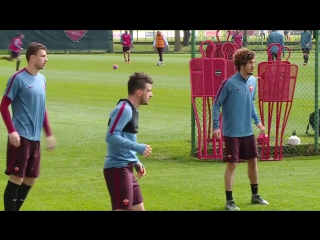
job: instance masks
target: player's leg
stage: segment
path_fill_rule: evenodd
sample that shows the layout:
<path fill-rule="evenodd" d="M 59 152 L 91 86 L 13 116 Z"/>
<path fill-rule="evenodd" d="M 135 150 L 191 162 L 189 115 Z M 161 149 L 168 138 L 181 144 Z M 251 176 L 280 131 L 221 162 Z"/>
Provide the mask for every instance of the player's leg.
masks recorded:
<path fill-rule="evenodd" d="M 308 62 L 310 50 L 308 47 L 305 52 L 305 66 Z"/>
<path fill-rule="evenodd" d="M 117 211 L 132 210 L 133 202 L 133 195 L 132 178 L 133 174 L 132 165 L 131 168 L 129 163 L 127 166 L 120 168 L 108 168 L 104 169 L 104 176 L 111 201 L 112 209 L 113 211 Z"/>
<path fill-rule="evenodd" d="M 225 171 L 224 176 L 225 187 L 226 201 L 226 210 L 234 211 L 241 210 L 235 204 L 232 191 L 233 191 L 234 178 L 234 174 L 239 158 L 239 139 L 234 137 L 228 137 L 224 136 L 225 149 L 226 155 L 226 162 L 227 162 Z"/>
<path fill-rule="evenodd" d="M 163 65 L 163 48 L 157 48 L 158 53 L 159 57 L 159 61 L 157 65 L 159 65 L 157 66 Z"/>
<path fill-rule="evenodd" d="M 21 185 L 19 188 L 17 197 L 16 206 L 16 211 L 19 211 L 22 205 L 25 201 L 32 187 L 36 182 L 37 177 L 38 178 L 40 170 L 40 159 L 41 155 L 40 148 L 40 142 L 38 141 L 30 141 L 30 155 L 26 168 L 25 172 L 25 176 Z"/>
<path fill-rule="evenodd" d="M 132 210 L 137 211 L 145 211 L 143 200 L 142 194 L 141 191 L 140 186 L 137 179 L 136 179 L 134 175 L 133 176 L 133 203 Z"/>
<path fill-rule="evenodd" d="M 127 63 L 126 54 L 126 50 L 127 52 L 126 47 L 123 47 L 123 56 L 126 64 Z"/>
<path fill-rule="evenodd" d="M 13 57 L 15 60 L 16 58 L 16 71 L 17 71 L 21 70 L 19 69 L 21 60 L 20 53 L 18 52 L 13 52 L 12 58 Z"/>
<path fill-rule="evenodd" d="M 130 53 L 130 48 L 129 46 L 127 50 L 128 60 L 128 64 L 130 64 L 130 59 L 131 51 Z"/>
<path fill-rule="evenodd" d="M 20 136 L 20 146 L 16 147 L 12 146 L 8 141 L 7 146 L 7 164 L 5 174 L 9 176 L 8 182 L 4 192 L 4 211 L 16 211 L 16 205 L 18 194 L 19 187 L 22 183 L 25 176 L 25 170 L 27 166 L 27 162 L 24 160 L 29 158 L 30 148 L 30 141 Z"/>
<path fill-rule="evenodd" d="M 248 170 L 248 177 L 250 182 L 252 197 L 251 199 L 252 203 L 267 204 L 268 204 L 268 202 L 261 198 L 258 192 L 258 170 L 257 161 L 258 153 L 256 144 L 256 140 L 254 135 L 253 135 L 246 137 L 242 138 L 241 143 L 239 154 L 240 159 L 245 159 L 247 160 Z"/>
<path fill-rule="evenodd" d="M 4 56 L 0 58 L 1 59 L 9 61 L 12 61 L 13 59 L 13 54 L 14 56 L 13 51 L 11 51 L 9 56 Z"/>

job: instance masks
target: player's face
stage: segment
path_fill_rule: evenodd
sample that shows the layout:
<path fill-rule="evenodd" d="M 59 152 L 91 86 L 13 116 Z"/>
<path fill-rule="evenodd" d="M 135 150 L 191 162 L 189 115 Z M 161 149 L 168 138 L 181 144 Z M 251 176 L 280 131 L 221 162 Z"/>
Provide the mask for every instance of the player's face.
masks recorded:
<path fill-rule="evenodd" d="M 255 59 L 251 59 L 253 60 L 248 61 L 246 65 L 244 67 L 244 72 L 248 75 L 252 75 L 254 71 L 255 63 Z"/>
<path fill-rule="evenodd" d="M 45 50 L 41 49 L 39 49 L 34 59 L 34 63 L 35 65 L 38 70 L 44 69 L 48 60 L 47 58 L 47 54 Z"/>
<path fill-rule="evenodd" d="M 149 83 L 147 83 L 145 89 L 143 90 L 141 90 L 140 103 L 142 105 L 148 105 L 150 99 L 153 95 L 151 89 L 152 89 L 152 85 Z"/>

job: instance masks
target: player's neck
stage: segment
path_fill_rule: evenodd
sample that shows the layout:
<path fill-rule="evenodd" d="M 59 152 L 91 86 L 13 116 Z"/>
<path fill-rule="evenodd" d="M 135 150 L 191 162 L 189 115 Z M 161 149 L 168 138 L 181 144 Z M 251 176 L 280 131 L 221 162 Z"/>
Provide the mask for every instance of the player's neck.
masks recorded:
<path fill-rule="evenodd" d="M 127 98 L 136 109 L 140 106 L 140 100 L 135 98 L 134 96 L 128 96 L 128 98 Z"/>
<path fill-rule="evenodd" d="M 249 75 L 245 72 L 239 71 L 241 72 L 239 72 L 242 77 L 246 80 L 248 79 Z"/>
<path fill-rule="evenodd" d="M 37 69 L 32 66 L 28 65 L 27 65 L 26 69 L 29 73 L 33 75 L 37 75 L 38 71 Z"/>

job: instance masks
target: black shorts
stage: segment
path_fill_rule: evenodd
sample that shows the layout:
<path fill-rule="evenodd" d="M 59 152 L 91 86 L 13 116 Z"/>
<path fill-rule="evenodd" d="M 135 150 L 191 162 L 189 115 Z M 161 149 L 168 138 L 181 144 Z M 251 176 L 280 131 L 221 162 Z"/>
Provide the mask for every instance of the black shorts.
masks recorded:
<path fill-rule="evenodd" d="M 308 54 L 310 53 L 310 49 L 308 48 L 302 48 L 302 52 Z"/>
<path fill-rule="evenodd" d="M 16 58 L 20 56 L 20 52 L 11 51 L 11 56 L 12 58 Z"/>
<path fill-rule="evenodd" d="M 123 46 L 123 52 L 125 52 L 130 51 L 130 47 L 129 46 L 125 46 L 124 48 Z"/>

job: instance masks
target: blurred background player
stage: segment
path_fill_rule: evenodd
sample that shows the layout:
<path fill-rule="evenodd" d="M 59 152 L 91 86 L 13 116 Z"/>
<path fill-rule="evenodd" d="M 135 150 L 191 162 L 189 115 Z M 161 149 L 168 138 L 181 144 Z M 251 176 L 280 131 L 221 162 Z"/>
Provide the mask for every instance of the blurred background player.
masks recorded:
<path fill-rule="evenodd" d="M 243 40 L 243 36 L 241 31 L 240 30 L 236 30 L 234 34 L 232 36 L 232 41 L 236 44 L 237 48 L 238 49 L 242 47 Z"/>
<path fill-rule="evenodd" d="M 290 41 L 290 38 L 291 30 L 283 30 L 285 38 L 285 40 Z"/>
<path fill-rule="evenodd" d="M 126 31 L 121 35 L 120 43 L 122 44 L 123 52 L 125 63 L 130 63 L 130 50 L 132 46 L 133 40 L 133 38 L 129 32 L 128 34 L 128 30 L 124 30 Z M 126 55 L 128 55 L 128 59 L 127 60 Z"/>
<path fill-rule="evenodd" d="M 267 48 L 273 43 L 277 43 L 284 47 L 284 36 L 279 30 L 272 30 L 272 32 L 268 35 L 267 42 Z M 281 61 L 281 55 L 279 56 L 278 55 L 279 49 L 279 47 L 275 45 L 276 46 L 272 46 L 270 50 L 271 52 L 272 57 L 272 61 L 277 60 L 278 57 Z M 284 55 L 284 48 L 283 49 L 283 57 Z"/>
<path fill-rule="evenodd" d="M 21 50 L 23 50 L 22 46 L 23 44 L 23 43 L 22 39 L 24 38 L 24 34 L 20 33 L 14 38 L 13 38 L 9 47 L 10 52 L 10 56 L 9 57 L 5 56 L 0 58 L 0 60 L 3 59 L 10 61 L 13 61 L 14 59 L 18 60 L 16 62 L 16 71 L 19 71 L 20 64 L 21 60 L 20 55 Z"/>
<path fill-rule="evenodd" d="M 300 43 L 302 50 L 303 54 L 304 64 L 302 65 L 306 65 L 308 62 L 309 55 L 312 45 L 312 37 L 310 31 L 306 30 L 303 30 L 300 35 Z"/>
<path fill-rule="evenodd" d="M 261 30 L 260 35 L 262 41 L 262 39 L 265 40 L 266 34 L 266 30 Z"/>
<path fill-rule="evenodd" d="M 163 52 L 165 47 L 167 47 L 169 51 L 169 46 L 168 42 L 166 38 L 162 33 L 161 31 L 157 31 L 157 33 L 155 37 L 155 40 L 153 44 L 153 48 L 156 48 L 159 56 L 159 61 L 157 65 L 160 66 L 160 65 L 164 65 L 163 58 Z"/>

